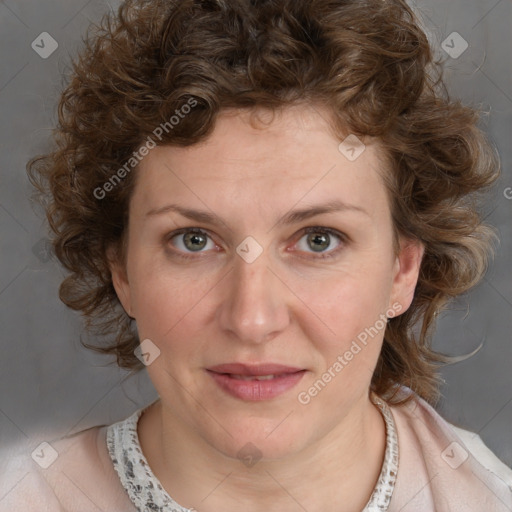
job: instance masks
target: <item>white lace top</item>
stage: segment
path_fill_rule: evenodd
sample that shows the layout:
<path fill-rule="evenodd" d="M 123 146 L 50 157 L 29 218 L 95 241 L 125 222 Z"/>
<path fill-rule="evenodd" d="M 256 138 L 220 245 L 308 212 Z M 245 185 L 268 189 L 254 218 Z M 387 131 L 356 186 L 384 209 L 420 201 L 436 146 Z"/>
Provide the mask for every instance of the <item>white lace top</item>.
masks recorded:
<path fill-rule="evenodd" d="M 188 509 L 176 503 L 163 487 L 152 471 L 141 449 L 137 432 L 137 422 L 145 408 L 138 410 L 126 419 L 117 423 L 110 425 L 107 430 L 107 447 L 115 469 L 125 490 L 139 512 L 190 512 L 195 509 Z M 392 412 L 386 403 L 372 393 L 371 400 L 381 411 L 386 424 L 386 446 L 384 460 L 380 475 L 376 486 L 368 502 L 362 512 L 378 512 L 387 511 L 393 492 L 397 475 L 399 458 L 398 449 L 398 439 Z"/>

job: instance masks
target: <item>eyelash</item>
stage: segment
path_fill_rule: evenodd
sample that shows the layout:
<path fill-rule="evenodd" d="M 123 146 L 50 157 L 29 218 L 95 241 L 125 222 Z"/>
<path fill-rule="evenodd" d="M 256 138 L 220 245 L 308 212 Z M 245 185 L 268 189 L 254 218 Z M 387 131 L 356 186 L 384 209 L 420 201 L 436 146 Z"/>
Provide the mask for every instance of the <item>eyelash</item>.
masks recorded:
<path fill-rule="evenodd" d="M 331 228 L 316 226 L 303 228 L 301 235 L 297 240 L 297 242 L 305 235 L 312 233 L 328 234 L 329 236 L 333 236 L 339 238 L 341 244 L 335 249 L 325 253 L 318 253 L 312 259 L 329 259 L 335 257 L 347 242 L 349 238 L 344 234 Z M 191 227 L 192 228 L 183 228 L 173 232 L 166 236 L 166 242 L 170 242 L 174 238 L 183 234 L 190 233 L 204 235 L 213 241 L 208 232 L 200 229 Z M 173 255 L 175 255 L 183 259 L 194 259 L 199 257 L 190 253 L 183 253 L 177 250 L 171 249 Z"/>

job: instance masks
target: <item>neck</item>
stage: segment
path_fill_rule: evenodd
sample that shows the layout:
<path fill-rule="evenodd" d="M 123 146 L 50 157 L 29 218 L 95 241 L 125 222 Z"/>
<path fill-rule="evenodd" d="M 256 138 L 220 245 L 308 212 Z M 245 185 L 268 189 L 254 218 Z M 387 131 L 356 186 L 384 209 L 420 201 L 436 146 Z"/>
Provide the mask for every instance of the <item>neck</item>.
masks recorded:
<path fill-rule="evenodd" d="M 195 432 L 173 415 L 160 400 L 147 409 L 139 420 L 138 429 L 141 447 L 154 473 L 168 493 L 180 505 L 203 512 L 244 510 L 250 512 L 265 510 L 322 512 L 339 510 L 342 503 L 344 511 L 360 511 L 366 504 L 378 480 L 385 452 L 385 423 L 380 411 L 365 395 L 343 419 L 325 436 L 300 451 L 280 459 L 262 459 L 253 465 L 245 465 L 237 458 L 228 457 L 209 444 Z"/>

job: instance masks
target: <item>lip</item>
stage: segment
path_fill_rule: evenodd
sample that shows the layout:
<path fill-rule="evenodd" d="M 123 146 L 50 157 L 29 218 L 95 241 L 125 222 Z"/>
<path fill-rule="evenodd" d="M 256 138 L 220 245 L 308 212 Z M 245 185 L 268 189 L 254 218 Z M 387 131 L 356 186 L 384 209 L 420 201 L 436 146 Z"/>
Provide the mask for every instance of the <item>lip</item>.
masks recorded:
<path fill-rule="evenodd" d="M 210 367 L 207 370 L 223 374 L 221 373 L 251 376 L 261 376 L 273 374 L 291 374 L 302 370 L 304 368 L 292 367 L 279 364 L 269 363 L 252 364 L 252 365 L 240 363 L 231 363 L 227 364 L 223 364 Z"/>
<path fill-rule="evenodd" d="M 266 363 L 254 365 L 247 365 L 239 363 L 232 363 L 215 366 L 206 369 L 207 372 L 221 389 L 231 396 L 246 401 L 258 401 L 269 400 L 283 394 L 293 388 L 302 378 L 306 372 L 305 369 L 270 363 Z M 265 375 L 274 375 L 273 378 L 265 380 L 244 380 L 236 376 L 249 377 L 267 376 Z"/>

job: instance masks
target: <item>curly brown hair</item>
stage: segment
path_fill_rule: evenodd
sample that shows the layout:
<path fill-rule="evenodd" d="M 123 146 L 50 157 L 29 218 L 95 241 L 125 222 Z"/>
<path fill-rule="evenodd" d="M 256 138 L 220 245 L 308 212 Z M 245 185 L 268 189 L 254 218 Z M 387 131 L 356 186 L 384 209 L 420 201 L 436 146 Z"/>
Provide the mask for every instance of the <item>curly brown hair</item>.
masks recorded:
<path fill-rule="evenodd" d="M 88 330 L 110 339 L 100 346 L 83 343 L 88 348 L 116 356 L 118 366 L 136 371 L 145 367 L 133 353 L 139 342 L 131 317 L 122 309 L 113 286 L 107 249 L 115 246 L 118 259 L 123 262 L 129 200 L 135 183 L 138 150 L 144 142 L 155 141 L 155 128 L 161 126 L 158 143 L 188 146 L 203 140 L 211 133 L 217 116 L 222 109 L 263 107 L 272 111 L 301 102 L 325 105 L 333 115 L 336 132 L 377 137 L 385 151 L 388 167 L 386 181 L 396 235 L 417 239 L 426 246 L 412 305 L 405 313 L 389 321 L 371 387 L 377 394 L 395 403 L 407 401 L 397 395 L 398 385 L 406 385 L 432 404 L 439 396 L 438 367 L 449 359 L 430 348 L 435 316 L 451 298 L 468 290 L 484 275 L 494 231 L 483 224 L 476 199 L 494 182 L 500 169 L 496 153 L 477 126 L 479 112 L 449 98 L 426 35 L 404 0 L 127 0 L 116 15 L 109 13 L 88 34 L 59 103 L 59 120 L 53 151 L 27 163 L 30 179 L 44 197 L 56 255 L 69 273 L 60 286 L 60 299 L 71 308 L 83 312 Z M 187 103 L 195 106 L 177 123 L 169 122 Z M 116 173 L 122 183 L 117 187 L 111 180 Z"/>

